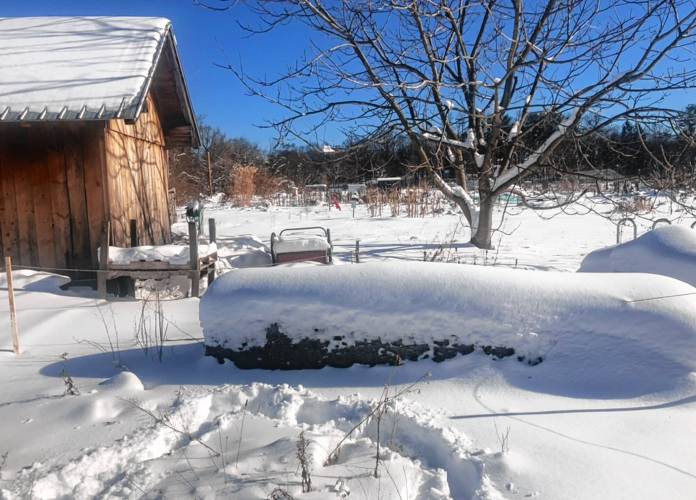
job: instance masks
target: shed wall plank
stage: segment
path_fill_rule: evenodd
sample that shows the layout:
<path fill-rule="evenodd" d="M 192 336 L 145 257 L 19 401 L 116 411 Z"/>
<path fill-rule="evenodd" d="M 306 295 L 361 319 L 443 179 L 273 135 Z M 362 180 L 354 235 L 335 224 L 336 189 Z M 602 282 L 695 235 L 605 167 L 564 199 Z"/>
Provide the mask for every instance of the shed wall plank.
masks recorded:
<path fill-rule="evenodd" d="M 64 149 L 65 173 L 69 216 L 71 260 L 68 266 L 83 269 L 92 269 L 90 234 L 90 228 L 87 213 L 87 205 L 85 189 L 84 160 L 82 146 L 82 137 L 78 131 L 70 129 L 66 131 Z"/>
<path fill-rule="evenodd" d="M 113 120 L 109 123 L 106 134 L 106 148 L 109 190 L 111 202 L 111 219 L 114 239 L 113 243 L 118 246 L 128 246 L 130 239 L 130 219 L 136 219 L 138 229 L 138 238 L 141 244 L 162 244 L 170 241 L 169 205 L 168 200 L 168 165 L 166 154 L 164 137 L 155 104 L 152 98 L 148 96 L 148 112 L 143 112 L 138 120 L 133 124 L 127 124 L 121 120 Z"/>

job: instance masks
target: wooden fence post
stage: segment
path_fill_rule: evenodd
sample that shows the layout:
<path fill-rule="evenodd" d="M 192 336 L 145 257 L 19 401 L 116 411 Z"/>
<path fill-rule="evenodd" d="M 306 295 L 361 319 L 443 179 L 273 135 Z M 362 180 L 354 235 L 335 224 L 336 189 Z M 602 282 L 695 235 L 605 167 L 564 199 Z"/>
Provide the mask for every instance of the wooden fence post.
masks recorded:
<path fill-rule="evenodd" d="M 212 243 L 216 243 L 216 222 L 214 218 L 210 218 L 208 219 L 209 229 L 209 242 Z"/>
<path fill-rule="evenodd" d="M 198 297 L 200 293 L 200 274 L 198 254 L 198 235 L 196 222 L 192 221 L 188 223 L 189 241 L 189 262 L 192 269 L 190 273 L 191 281 L 191 297 Z"/>
<path fill-rule="evenodd" d="M 208 236 L 210 245 L 216 243 L 216 222 L 214 218 L 208 218 L 209 232 Z M 210 259 L 207 259 L 208 264 L 207 285 L 208 287 L 215 281 L 216 275 L 215 262 L 217 259 L 215 258 L 212 263 L 212 268 L 210 265 Z M 210 250 L 208 254 L 211 254 Z M 214 253 L 217 255 L 217 252 Z"/>
<path fill-rule="evenodd" d="M 130 244 L 131 248 L 139 246 L 139 240 L 137 226 L 137 219 L 130 219 Z M 135 298 L 136 294 L 136 279 L 132 277 L 126 277 L 122 278 L 122 285 L 127 286 L 127 295 Z"/>
<path fill-rule="evenodd" d="M 360 249 L 360 241 L 358 238 L 355 243 L 355 261 L 356 263 L 360 263 L 360 259 L 359 255 Z"/>
<path fill-rule="evenodd" d="M 16 316 L 16 309 L 13 286 L 12 265 L 11 257 L 6 255 L 5 260 L 7 279 L 8 299 L 9 303 L 13 349 L 14 353 L 18 355 L 20 354 L 17 319 Z"/>
<path fill-rule="evenodd" d="M 107 295 L 107 275 L 109 262 L 110 232 L 110 220 L 104 223 L 99 260 L 99 269 L 97 272 L 97 286 L 99 298 L 106 299 Z"/>
<path fill-rule="evenodd" d="M 139 242 L 137 230 L 137 220 L 131 218 L 130 223 L 130 239 L 131 247 L 135 247 L 139 246 Z"/>
<path fill-rule="evenodd" d="M 207 162 L 208 176 L 209 192 L 209 196 L 213 196 L 213 193 L 212 170 L 211 159 L 210 151 L 207 151 Z"/>

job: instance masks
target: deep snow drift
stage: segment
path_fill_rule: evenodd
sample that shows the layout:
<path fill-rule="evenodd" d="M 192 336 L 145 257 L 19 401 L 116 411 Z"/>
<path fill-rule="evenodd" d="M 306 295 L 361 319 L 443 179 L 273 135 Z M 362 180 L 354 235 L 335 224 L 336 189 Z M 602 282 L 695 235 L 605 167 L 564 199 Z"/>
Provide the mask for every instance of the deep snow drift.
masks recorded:
<path fill-rule="evenodd" d="M 206 344 L 236 350 L 265 344 L 268 325 L 277 323 L 280 331 L 294 341 L 309 338 L 332 342 L 337 335 L 349 344 L 363 340 L 402 341 L 406 344 L 431 343 L 447 339 L 455 343 L 511 347 L 527 359 L 545 357 L 553 347 L 557 355 L 572 349 L 573 342 L 584 342 L 592 349 L 602 350 L 608 338 L 629 344 L 646 355 L 663 356 L 687 370 L 696 369 L 696 362 L 692 354 L 696 347 L 696 289 L 676 280 L 655 275 L 621 274 L 576 274 L 532 271 L 454 264 L 405 262 L 385 262 L 354 265 L 248 269 L 229 273 L 215 282 L 201 300 L 200 313 Z M 693 293 L 665 301 L 658 297 Z"/>
<path fill-rule="evenodd" d="M 41 292 L 55 292 L 59 291 L 60 287 L 70 283 L 70 278 L 59 275 L 31 270 L 17 270 L 13 272 L 13 285 L 15 290 L 19 290 Z M 7 289 L 7 275 L 3 271 L 0 275 L 0 288 Z"/>
<path fill-rule="evenodd" d="M 65 498 L 85 499 L 99 498 L 222 498 L 249 499 L 268 498 L 271 489 L 280 488 L 294 496 L 311 499 L 346 498 L 353 492 L 357 498 L 444 500 L 451 498 L 489 498 L 497 493 L 483 475 L 484 461 L 499 462 L 499 454 L 474 449 L 468 439 L 454 430 L 435 425 L 437 414 L 412 402 L 395 400 L 385 403 L 381 426 L 380 475 L 373 475 L 377 454 L 378 420 L 370 417 L 379 402 L 362 400 L 354 396 L 328 400 L 302 388 L 253 384 L 246 386 L 228 386 L 196 393 L 180 392 L 167 413 L 155 413 L 147 420 L 148 404 L 140 411 L 145 418 L 143 426 L 112 444 L 85 450 L 83 455 L 67 462 L 45 460 L 21 472 L 10 488 L 0 492 L 0 498 L 17 499 L 30 494 L 36 499 Z M 299 433 L 307 439 L 313 492 L 304 494 L 294 477 L 299 466 L 296 451 Z M 135 407 L 143 404 L 133 399 L 124 399 L 120 405 Z"/>
<path fill-rule="evenodd" d="M 636 272 L 656 274 L 672 277 L 696 286 L 696 230 L 683 226 L 670 225 L 659 227 L 642 235 L 635 239 L 628 242 L 594 251 L 587 255 L 580 266 L 579 272 Z"/>

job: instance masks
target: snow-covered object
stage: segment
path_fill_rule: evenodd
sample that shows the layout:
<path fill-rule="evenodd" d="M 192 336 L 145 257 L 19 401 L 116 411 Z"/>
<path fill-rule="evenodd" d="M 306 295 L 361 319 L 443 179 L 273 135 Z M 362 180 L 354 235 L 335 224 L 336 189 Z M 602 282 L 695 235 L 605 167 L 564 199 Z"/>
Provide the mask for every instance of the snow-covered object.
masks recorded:
<path fill-rule="evenodd" d="M 475 147 L 475 135 L 473 129 L 469 128 L 467 132 L 466 140 L 465 141 L 463 147 L 470 149 L 474 149 Z"/>
<path fill-rule="evenodd" d="M 475 151 L 474 154 L 474 159 L 476 164 L 478 168 L 482 168 L 484 161 L 484 156 L 481 154 Z"/>
<path fill-rule="evenodd" d="M 136 118 L 156 59 L 170 28 L 170 21 L 164 18 L 148 17 L 20 17 L 16 18 L 0 18 L 0 111 L 3 120 L 87 119 Z"/>
<path fill-rule="evenodd" d="M 679 281 L 655 275 L 623 274 L 590 274 L 542 272 L 456 264 L 408 262 L 385 262 L 345 266 L 294 268 L 248 269 L 223 276 L 210 287 L 201 301 L 200 317 L 207 345 L 237 349 L 265 344 L 266 327 L 277 322 L 280 330 L 294 340 L 309 338 L 331 341 L 337 335 L 348 343 L 364 340 L 403 341 L 407 343 L 426 343 L 447 339 L 462 344 L 498 345 L 514 348 L 518 354 L 530 357 L 544 356 L 558 342 L 593 343 L 593 336 L 625 337 L 627 343 L 639 345 L 648 352 L 666 352 L 683 366 L 696 366 L 691 350 L 696 342 L 696 295 L 637 302 L 631 300 L 696 292 L 694 288 Z"/>
<path fill-rule="evenodd" d="M 517 120 L 512 126 L 509 133 L 509 138 L 513 138 L 517 136 L 519 133 L 520 124 Z"/>
<path fill-rule="evenodd" d="M 278 239 L 274 244 L 274 250 L 277 254 L 280 253 L 306 252 L 311 251 L 322 251 L 329 250 L 331 246 L 325 238 L 318 236 L 307 236 L 301 237 L 297 236 Z"/>
<path fill-rule="evenodd" d="M 218 261 L 223 267 L 228 268 L 263 267 L 272 265 L 272 258 L 269 249 L 263 242 L 253 235 L 235 235 L 237 236 L 226 237 L 223 245 L 218 248 Z"/>
<path fill-rule="evenodd" d="M 189 263 L 190 255 L 190 251 L 188 245 L 172 245 L 146 246 L 142 246 L 126 248 L 118 247 L 109 247 L 109 263 L 116 265 L 126 265 L 139 262 L 153 262 L 158 261 L 167 262 L 174 265 L 185 265 Z M 207 244 L 199 243 L 198 248 L 198 253 L 199 257 L 209 256 L 217 251 L 217 247 L 215 243 Z"/>
<path fill-rule="evenodd" d="M 451 146 L 467 149 L 475 149 L 475 136 L 473 130 L 469 129 L 466 137 L 464 141 L 462 141 L 445 137 L 443 133 L 438 129 L 437 135 L 431 132 L 423 132 L 423 137 L 429 140 Z M 484 142 L 481 144 L 485 144 L 485 140 Z"/>
<path fill-rule="evenodd" d="M 659 227 L 642 235 L 636 239 L 625 243 L 593 251 L 585 257 L 580 267 L 579 272 L 636 272 L 662 275 L 672 277 L 696 286 L 696 231 L 684 226 L 671 225 Z"/>

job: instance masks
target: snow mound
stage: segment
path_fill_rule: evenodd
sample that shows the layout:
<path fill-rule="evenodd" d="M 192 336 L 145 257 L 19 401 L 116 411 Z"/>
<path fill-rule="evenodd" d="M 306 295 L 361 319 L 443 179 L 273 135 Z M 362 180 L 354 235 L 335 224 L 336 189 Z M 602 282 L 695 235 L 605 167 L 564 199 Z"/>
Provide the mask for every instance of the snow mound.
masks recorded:
<path fill-rule="evenodd" d="M 109 445 L 86 451 L 83 455 L 73 460 L 53 465 L 38 463 L 21 473 L 11 489 L 12 494 L 7 496 L 11 498 L 24 498 L 29 491 L 32 498 L 43 499 L 65 498 L 84 499 L 99 497 L 104 498 L 122 497 L 127 498 L 141 496 L 132 481 L 137 485 L 143 484 L 139 480 L 154 479 L 147 469 L 147 462 L 160 458 L 182 445 L 182 435 L 173 429 L 189 429 L 195 432 L 204 422 L 208 415 L 212 400 L 210 396 L 176 402 L 171 410 L 166 416 L 167 425 L 161 422 L 149 425 Z"/>
<path fill-rule="evenodd" d="M 461 344 L 505 346 L 528 358 L 545 357 L 552 348 L 555 356 L 567 346 L 582 344 L 588 349 L 604 349 L 599 339 L 609 337 L 646 353 L 658 353 L 683 367 L 696 367 L 696 361 L 690 353 L 696 348 L 696 294 L 652 301 L 656 297 L 696 293 L 694 288 L 682 282 L 657 275 L 624 274 L 555 273 L 455 264 L 408 262 L 382 262 L 356 265 L 257 269 L 244 269 L 217 279 L 201 300 L 200 315 L 206 345 L 238 350 L 265 345 L 267 328 L 273 323 L 294 342 L 307 338 L 324 340 L 331 345 L 337 335 L 347 344 L 368 340 L 395 341 L 420 344 L 446 340 Z"/>
<path fill-rule="evenodd" d="M 12 272 L 13 278 L 13 286 L 15 290 L 21 290 L 39 292 L 48 292 L 50 293 L 60 291 L 60 287 L 67 284 L 71 281 L 69 277 L 55 274 L 31 270 L 17 270 Z M 7 279 L 5 271 L 0 274 L 0 288 L 7 289 Z"/>
<path fill-rule="evenodd" d="M 240 235 L 233 237 L 227 237 L 218 241 L 218 254 L 219 262 L 226 268 L 235 268 L 258 267 L 268 266 L 272 265 L 272 260 L 270 252 L 264 243 L 256 237 L 252 235 Z"/>
<path fill-rule="evenodd" d="M 578 272 L 638 272 L 662 275 L 672 277 L 696 286 L 696 230 L 683 226 L 670 225 L 656 228 L 631 241 L 617 245 L 593 251 L 585 257 Z"/>
<path fill-rule="evenodd" d="M 118 391 L 139 392 L 144 391 L 144 386 L 140 379 L 133 373 L 128 371 L 124 371 L 100 383 L 100 385 L 112 390 Z"/>
<path fill-rule="evenodd" d="M 251 385 L 219 387 L 200 394 L 181 393 L 170 407 L 156 410 L 150 423 L 109 445 L 85 451 L 83 455 L 72 459 L 60 456 L 23 470 L 2 495 L 6 498 L 20 498 L 29 491 L 38 499 L 112 497 L 187 497 L 195 490 L 200 496 L 237 499 L 266 498 L 274 488 L 282 488 L 295 497 L 302 495 L 298 472 L 297 445 L 300 432 L 307 438 L 313 491 L 306 498 L 344 498 L 352 491 L 359 491 L 367 498 L 396 498 L 418 500 L 444 500 L 452 498 L 491 498 L 497 494 L 496 488 L 484 472 L 485 455 L 471 447 L 470 441 L 459 432 L 438 423 L 443 416 L 402 397 L 394 397 L 384 405 L 381 420 L 371 417 L 382 402 L 365 400 L 356 395 L 334 399 L 324 399 L 301 387 L 277 386 L 256 383 Z M 379 478 L 374 476 L 378 438 L 380 443 Z"/>

